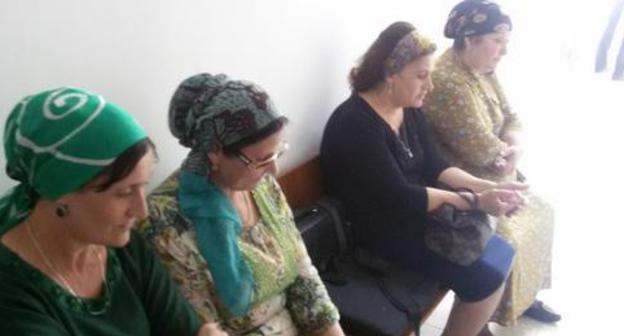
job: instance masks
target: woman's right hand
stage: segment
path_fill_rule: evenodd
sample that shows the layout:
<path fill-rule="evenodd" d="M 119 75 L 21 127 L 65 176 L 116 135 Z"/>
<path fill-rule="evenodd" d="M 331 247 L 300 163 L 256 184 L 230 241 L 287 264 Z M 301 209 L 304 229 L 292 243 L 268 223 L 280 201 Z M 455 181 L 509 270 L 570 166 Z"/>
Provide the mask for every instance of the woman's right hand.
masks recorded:
<path fill-rule="evenodd" d="M 207 323 L 203 325 L 202 326 L 199 332 L 198 336 L 226 336 L 228 335 L 225 331 L 221 330 L 221 329 L 217 323 Z"/>
<path fill-rule="evenodd" d="M 525 183 L 513 181 L 510 181 L 506 182 L 500 182 L 496 184 L 495 183 L 494 189 L 498 189 L 511 190 L 519 191 L 521 192 L 526 191 L 529 189 L 529 185 Z"/>
<path fill-rule="evenodd" d="M 502 189 L 488 189 L 478 194 L 479 200 L 479 210 L 483 211 L 494 216 L 499 216 L 515 212 L 521 207 L 524 202 L 524 199 L 518 191 Z"/>
<path fill-rule="evenodd" d="M 522 152 L 521 148 L 518 146 L 509 146 L 503 150 L 495 160 L 493 164 L 494 171 L 503 176 L 509 175 L 516 171 L 518 162 Z"/>

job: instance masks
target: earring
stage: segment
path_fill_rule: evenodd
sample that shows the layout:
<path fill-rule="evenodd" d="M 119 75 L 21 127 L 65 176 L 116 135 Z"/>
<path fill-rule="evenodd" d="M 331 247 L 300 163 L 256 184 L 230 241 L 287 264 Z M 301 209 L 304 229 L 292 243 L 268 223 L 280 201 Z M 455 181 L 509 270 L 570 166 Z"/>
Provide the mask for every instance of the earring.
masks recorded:
<path fill-rule="evenodd" d="M 386 85 L 386 92 L 390 97 L 393 93 L 393 84 L 389 82 Z"/>
<path fill-rule="evenodd" d="M 69 213 L 69 209 L 67 205 L 63 204 L 60 204 L 60 205 L 56 207 L 55 212 L 57 216 L 57 217 L 62 218 L 66 217 Z"/>

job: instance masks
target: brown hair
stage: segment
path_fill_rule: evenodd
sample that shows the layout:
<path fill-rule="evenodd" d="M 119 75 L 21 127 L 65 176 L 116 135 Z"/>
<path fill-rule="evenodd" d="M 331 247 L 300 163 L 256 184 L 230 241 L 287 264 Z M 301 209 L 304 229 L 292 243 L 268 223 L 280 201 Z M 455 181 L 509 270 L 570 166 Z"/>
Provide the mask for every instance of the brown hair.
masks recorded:
<path fill-rule="evenodd" d="M 465 49 L 466 46 L 465 39 L 464 37 L 458 37 L 460 38 L 455 38 L 453 41 L 453 49 L 457 50 L 461 50 Z"/>
<path fill-rule="evenodd" d="M 377 38 L 362 57 L 360 63 L 350 71 L 349 78 L 351 89 L 357 92 L 363 92 L 373 88 L 379 83 L 385 79 L 384 68 L 384 63 L 400 39 L 415 29 L 413 25 L 407 22 L 399 21 L 393 23 L 381 32 Z"/>
<path fill-rule="evenodd" d="M 134 169 L 140 160 L 151 150 L 156 153 L 154 144 L 149 138 L 145 138 L 124 151 L 121 155 L 116 158 L 114 162 L 101 171 L 92 181 L 105 176 L 105 181 L 96 187 L 96 191 L 101 192 L 106 190 L 116 183 L 127 177 Z"/>
<path fill-rule="evenodd" d="M 453 41 L 453 48 L 458 51 L 462 50 L 466 48 L 466 39 L 473 39 L 477 42 L 479 42 L 483 39 L 482 35 L 474 35 L 472 36 L 455 38 Z"/>

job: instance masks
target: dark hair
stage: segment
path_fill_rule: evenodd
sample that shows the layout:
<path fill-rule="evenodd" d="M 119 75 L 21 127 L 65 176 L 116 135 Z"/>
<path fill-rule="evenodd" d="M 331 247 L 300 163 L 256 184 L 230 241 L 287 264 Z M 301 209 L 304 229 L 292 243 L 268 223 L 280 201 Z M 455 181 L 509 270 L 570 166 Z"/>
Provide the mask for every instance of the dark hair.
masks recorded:
<path fill-rule="evenodd" d="M 120 156 L 116 158 L 114 162 L 108 166 L 96 176 L 93 180 L 106 176 L 106 178 L 104 182 L 96 187 L 96 191 L 101 192 L 106 190 L 117 182 L 122 180 L 128 176 L 134 169 L 140 160 L 151 150 L 156 154 L 155 146 L 149 138 L 145 138 L 124 151 Z"/>
<path fill-rule="evenodd" d="M 466 39 L 470 38 L 474 38 L 478 43 L 482 38 L 482 35 L 470 35 L 472 36 L 462 37 L 458 37 L 453 40 L 453 48 L 458 51 L 463 50 L 466 48 Z"/>
<path fill-rule="evenodd" d="M 253 134 L 234 143 L 229 145 L 222 148 L 223 153 L 228 156 L 233 156 L 239 153 L 241 149 L 249 145 L 259 142 L 280 131 L 287 124 L 288 120 L 285 116 L 281 116 L 271 122 L 263 128 L 257 131 Z"/>
<path fill-rule="evenodd" d="M 363 92 L 373 88 L 380 82 L 384 80 L 384 63 L 389 56 L 399 40 L 409 33 L 416 29 L 414 26 L 407 22 L 399 21 L 393 23 L 381 32 L 377 38 L 362 57 L 360 63 L 350 71 L 349 80 L 352 90 L 359 92 Z"/>
<path fill-rule="evenodd" d="M 453 48 L 456 50 L 461 50 L 465 49 L 466 46 L 465 39 L 464 37 L 457 37 L 459 38 L 455 38 L 453 42 Z"/>

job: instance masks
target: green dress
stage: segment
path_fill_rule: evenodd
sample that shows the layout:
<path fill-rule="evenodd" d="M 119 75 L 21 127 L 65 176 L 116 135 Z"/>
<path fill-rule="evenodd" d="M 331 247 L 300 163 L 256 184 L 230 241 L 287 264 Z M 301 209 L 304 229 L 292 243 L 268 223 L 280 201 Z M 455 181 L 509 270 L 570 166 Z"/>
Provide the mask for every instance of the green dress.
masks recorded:
<path fill-rule="evenodd" d="M 197 335 L 200 325 L 197 315 L 181 294 L 155 255 L 140 236 L 133 234 L 130 243 L 122 248 L 109 248 L 107 264 L 105 289 L 102 297 L 91 299 L 77 298 L 35 268 L 28 264 L 5 246 L 0 243 L 0 330 L 3 335 L 40 335 L 53 336 L 86 335 L 90 336 L 143 335 Z"/>
<path fill-rule="evenodd" d="M 149 219 L 139 225 L 139 231 L 151 241 L 175 280 L 179 283 L 182 291 L 204 321 L 217 322 L 231 335 L 300 335 L 315 334 L 337 323 L 339 316 L 315 268 L 311 263 L 304 244 L 294 223 L 292 213 L 276 180 L 271 176 L 265 177 L 252 192 L 254 203 L 260 213 L 260 219 L 253 227 L 243 229 L 237 243 L 245 261 L 251 270 L 254 283 L 250 310 L 243 316 L 234 316 L 227 311 L 217 296 L 210 268 L 198 250 L 193 223 L 181 215 L 178 196 L 179 186 L 179 175 L 175 173 L 148 197 Z"/>
<path fill-rule="evenodd" d="M 501 137 L 507 130 L 520 130 L 521 126 L 517 116 L 512 112 L 495 74 L 483 75 L 476 74 L 468 69 L 461 61 L 452 47 L 439 58 L 432 76 L 434 88 L 425 101 L 423 109 L 440 147 L 440 152 L 450 165 L 459 167 L 479 177 L 498 182 L 517 179 L 515 173 L 505 176 L 499 174 L 490 168 L 501 150 L 506 146 Z M 550 205 L 535 194 L 528 193 L 528 201 L 523 209 L 511 217 L 502 216 L 498 218 L 497 232 L 513 246 L 517 253 L 501 304 L 493 316 L 493 320 L 504 325 L 512 325 L 532 303 L 540 289 L 550 287 L 551 256 L 554 221 L 554 214 Z"/>

